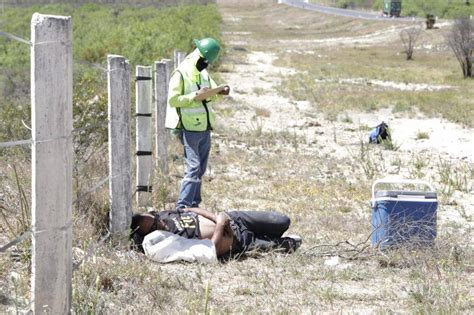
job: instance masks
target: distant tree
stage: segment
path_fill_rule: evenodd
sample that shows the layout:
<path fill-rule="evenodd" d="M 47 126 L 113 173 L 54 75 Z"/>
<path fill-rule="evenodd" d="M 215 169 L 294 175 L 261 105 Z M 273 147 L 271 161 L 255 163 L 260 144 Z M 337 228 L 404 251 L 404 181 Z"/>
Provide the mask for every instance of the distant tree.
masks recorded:
<path fill-rule="evenodd" d="M 446 39 L 447 43 L 454 53 L 456 57 L 459 62 L 463 72 L 464 78 L 470 77 L 474 77 L 473 69 L 474 55 L 474 21 L 467 18 L 462 18 L 455 21 L 451 31 L 447 34 Z"/>
<path fill-rule="evenodd" d="M 417 41 L 421 32 L 421 27 L 413 27 L 408 29 L 400 31 L 400 36 L 402 41 L 407 60 L 412 60 L 413 58 L 414 48 Z"/>

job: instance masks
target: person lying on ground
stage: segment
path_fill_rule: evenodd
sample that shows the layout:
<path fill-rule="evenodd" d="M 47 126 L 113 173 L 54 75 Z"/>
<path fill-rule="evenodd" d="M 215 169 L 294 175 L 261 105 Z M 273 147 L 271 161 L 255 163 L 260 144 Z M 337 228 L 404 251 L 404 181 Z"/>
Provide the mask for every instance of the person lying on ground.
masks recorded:
<path fill-rule="evenodd" d="M 293 252 L 300 246 L 302 241 L 300 237 L 295 235 L 283 237 L 283 233 L 289 228 L 291 222 L 288 216 L 274 211 L 230 211 L 217 214 L 201 208 L 186 208 L 182 210 L 142 213 L 133 215 L 131 227 L 132 231 L 132 238 L 135 244 L 140 248 L 144 237 L 155 230 L 167 231 L 187 238 L 210 239 L 215 246 L 217 256 L 222 257 L 240 255 L 251 249 L 266 251 L 274 249 L 286 252 Z"/>

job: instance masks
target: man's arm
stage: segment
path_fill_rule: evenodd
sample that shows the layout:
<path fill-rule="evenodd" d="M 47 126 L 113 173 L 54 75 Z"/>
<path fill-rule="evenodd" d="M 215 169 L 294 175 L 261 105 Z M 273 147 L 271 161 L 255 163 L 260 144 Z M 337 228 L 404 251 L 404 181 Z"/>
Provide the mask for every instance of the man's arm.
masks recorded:
<path fill-rule="evenodd" d="M 217 101 L 221 99 L 222 99 L 223 95 L 229 95 L 230 89 L 230 88 L 228 85 L 225 89 L 213 96 L 208 99 L 208 101 Z M 209 80 L 210 84 L 210 86 L 213 90 L 213 88 L 217 88 L 218 86 L 214 80 L 208 75 Z"/>
<path fill-rule="evenodd" d="M 198 208 L 186 208 L 186 212 L 187 211 L 193 212 L 210 220 L 216 224 L 217 216 L 212 212 L 204 209 Z"/>
<path fill-rule="evenodd" d="M 211 240 L 216 248 L 216 252 L 217 256 L 221 256 L 228 253 L 230 251 L 233 241 L 233 235 L 232 230 L 229 223 L 230 219 L 226 213 L 222 213 L 216 214 L 207 210 L 199 208 L 186 208 L 186 211 L 193 212 L 199 215 L 216 223 L 214 231 L 212 235 Z"/>
<path fill-rule="evenodd" d="M 169 105 L 172 107 L 184 107 L 188 106 L 193 102 L 193 98 L 197 95 L 195 92 L 183 95 L 182 93 L 184 84 L 181 76 L 180 72 L 176 71 L 172 76 L 169 83 L 168 98 Z"/>
<path fill-rule="evenodd" d="M 231 248 L 232 244 L 232 238 L 224 237 L 226 226 L 228 226 L 230 220 L 227 214 L 223 213 L 218 213 L 216 220 L 216 225 L 215 230 L 211 239 L 216 249 L 217 256 L 223 255 L 229 252 Z"/>

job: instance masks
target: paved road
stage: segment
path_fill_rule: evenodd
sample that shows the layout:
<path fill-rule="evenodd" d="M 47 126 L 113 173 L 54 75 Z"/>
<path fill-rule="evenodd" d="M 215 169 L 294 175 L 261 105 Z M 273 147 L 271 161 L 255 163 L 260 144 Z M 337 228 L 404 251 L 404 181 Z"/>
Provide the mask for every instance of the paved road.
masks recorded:
<path fill-rule="evenodd" d="M 322 13 L 354 18 L 370 20 L 401 21 L 405 22 L 408 21 L 414 21 L 419 19 L 412 17 L 405 17 L 393 18 L 381 16 L 380 14 L 374 13 L 363 12 L 345 9 L 330 7 L 325 6 L 311 3 L 305 3 L 300 0 L 281 0 L 282 3 L 290 6 Z"/>

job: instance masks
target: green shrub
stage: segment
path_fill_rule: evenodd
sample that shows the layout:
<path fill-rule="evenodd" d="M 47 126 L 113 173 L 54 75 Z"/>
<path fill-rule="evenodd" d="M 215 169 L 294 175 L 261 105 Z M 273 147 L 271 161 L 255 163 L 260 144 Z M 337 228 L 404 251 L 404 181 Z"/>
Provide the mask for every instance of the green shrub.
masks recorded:
<path fill-rule="evenodd" d="M 2 30 L 26 39 L 30 39 L 30 24 L 32 13 L 37 12 L 47 14 L 72 16 L 73 30 L 74 86 L 74 108 L 75 128 L 88 127 L 106 119 L 107 87 L 106 74 L 90 64 L 96 64 L 105 69 L 107 54 L 123 55 L 129 60 L 133 75 L 135 65 L 153 65 L 154 61 L 164 58 L 171 58 L 174 49 L 188 51 L 192 50 L 192 38 L 211 37 L 220 39 L 221 18 L 215 5 L 189 5 L 159 9 L 154 7 L 141 8 L 126 6 L 113 6 L 94 4 L 87 4 L 80 6 L 58 4 L 54 5 L 34 6 L 19 8 L 4 8 L 2 15 Z M 0 140 L 5 141 L 9 139 L 29 138 L 21 124 L 21 119 L 29 122 L 30 102 L 29 97 L 30 49 L 26 44 L 0 37 L 0 100 L 0 121 L 9 122 L 0 128 Z M 106 136 L 106 126 L 96 131 L 101 134 L 92 138 L 88 132 L 81 133 L 78 139 L 80 143 L 90 143 L 91 138 L 103 143 Z"/>

